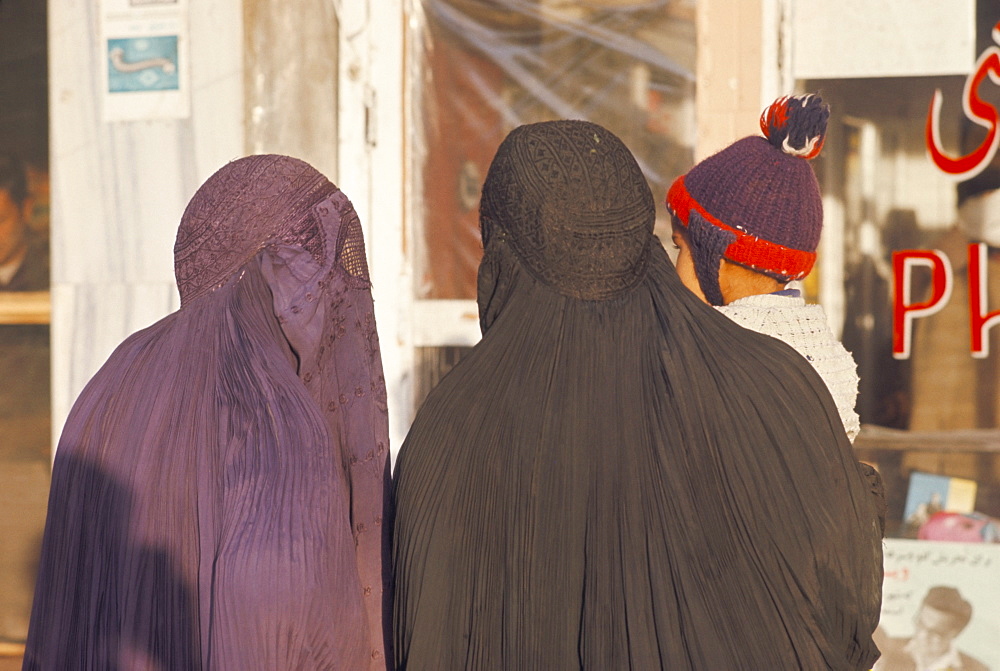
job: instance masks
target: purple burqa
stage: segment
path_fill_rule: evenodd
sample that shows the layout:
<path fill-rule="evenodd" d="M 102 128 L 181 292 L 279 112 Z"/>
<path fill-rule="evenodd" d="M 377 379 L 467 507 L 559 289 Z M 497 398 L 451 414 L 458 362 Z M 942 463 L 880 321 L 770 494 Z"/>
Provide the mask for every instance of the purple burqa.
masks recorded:
<path fill-rule="evenodd" d="M 77 399 L 59 442 L 24 668 L 66 671 L 72 669 L 385 669 L 387 658 L 382 614 L 388 586 L 385 558 L 389 528 L 386 394 L 360 221 L 346 196 L 307 163 L 283 156 L 252 156 L 229 163 L 201 186 L 184 213 L 175 245 L 175 267 L 182 308 L 122 343 Z"/>

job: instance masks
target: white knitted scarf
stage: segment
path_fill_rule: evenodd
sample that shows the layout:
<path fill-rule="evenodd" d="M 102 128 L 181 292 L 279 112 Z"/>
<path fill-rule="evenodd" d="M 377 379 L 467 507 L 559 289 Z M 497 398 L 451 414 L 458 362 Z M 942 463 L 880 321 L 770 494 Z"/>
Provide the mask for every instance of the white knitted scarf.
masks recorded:
<path fill-rule="evenodd" d="M 852 442 L 860 430 L 859 417 L 855 411 L 859 380 L 856 362 L 832 332 L 821 305 L 807 304 L 802 296 L 782 294 L 767 294 L 744 297 L 717 309 L 741 326 L 782 340 L 794 348 L 810 362 L 824 380 L 835 401 L 847 434 Z"/>

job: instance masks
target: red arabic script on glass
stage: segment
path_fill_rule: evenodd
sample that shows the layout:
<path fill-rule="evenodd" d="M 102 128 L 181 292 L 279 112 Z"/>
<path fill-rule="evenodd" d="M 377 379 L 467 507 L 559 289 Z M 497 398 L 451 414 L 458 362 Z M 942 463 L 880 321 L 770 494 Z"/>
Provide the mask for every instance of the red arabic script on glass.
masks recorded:
<path fill-rule="evenodd" d="M 948 156 L 942 147 L 939 131 L 939 118 L 943 97 L 940 89 L 936 90 L 931 101 L 926 124 L 925 139 L 930 157 L 939 169 L 958 180 L 968 179 L 980 173 L 993 158 L 1000 143 L 998 128 L 1000 124 L 1000 114 L 995 106 L 979 98 L 979 88 L 988 75 L 995 85 L 1000 85 L 1000 48 L 994 45 L 986 49 L 979 57 L 971 74 L 966 79 L 962 96 L 963 112 L 969 120 L 987 129 L 987 135 L 981 144 L 969 154 L 956 157 Z M 1000 44 L 1000 21 L 992 29 L 993 40 Z"/>
<path fill-rule="evenodd" d="M 913 322 L 916 318 L 927 317 L 941 310 L 947 303 L 951 296 L 953 277 L 950 261 L 944 253 L 938 250 L 905 250 L 893 252 L 892 256 L 894 280 L 893 325 L 893 356 L 897 359 L 909 359 L 911 350 Z M 912 273 L 915 266 L 927 266 L 930 270 L 931 278 L 929 295 L 925 301 L 915 301 L 912 295 Z"/>
<path fill-rule="evenodd" d="M 908 359 L 911 353 L 914 320 L 934 315 L 945 306 L 951 297 L 954 280 L 951 263 L 946 255 L 938 250 L 901 250 L 893 253 L 893 356 L 897 359 Z M 987 358 L 990 354 L 988 337 L 990 329 L 1000 324 L 1000 310 L 988 311 L 987 245 L 981 243 L 968 244 L 968 318 L 970 338 L 970 355 L 975 358 Z M 914 270 L 922 267 L 928 270 L 929 289 L 922 301 L 913 296 Z"/>

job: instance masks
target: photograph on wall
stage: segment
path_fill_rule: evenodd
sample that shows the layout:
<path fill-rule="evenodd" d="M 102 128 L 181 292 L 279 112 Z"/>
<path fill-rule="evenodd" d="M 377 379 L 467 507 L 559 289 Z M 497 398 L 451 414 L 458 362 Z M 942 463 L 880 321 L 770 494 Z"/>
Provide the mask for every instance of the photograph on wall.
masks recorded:
<path fill-rule="evenodd" d="M 954 669 L 960 671 L 1000 671 L 1000 647 L 996 644 L 1000 629 L 1000 582 L 996 579 L 1000 566 L 1000 545 L 990 544 L 931 542 L 889 538 L 885 543 L 885 571 L 881 619 L 875 638 L 883 655 L 875 667 L 875 671 L 912 671 L 916 669 Z"/>

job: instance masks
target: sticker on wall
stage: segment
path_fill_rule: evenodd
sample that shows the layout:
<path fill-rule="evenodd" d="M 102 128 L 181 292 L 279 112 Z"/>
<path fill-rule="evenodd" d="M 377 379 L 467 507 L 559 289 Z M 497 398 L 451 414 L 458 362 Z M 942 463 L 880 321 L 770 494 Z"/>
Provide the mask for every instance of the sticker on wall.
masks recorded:
<path fill-rule="evenodd" d="M 110 93 L 167 90 L 179 90 L 178 59 L 178 39 L 176 35 L 166 36 L 114 39 L 107 40 L 108 58 L 108 89 Z"/>
<path fill-rule="evenodd" d="M 186 3 L 182 1 L 105 0 L 103 4 L 102 77 L 104 84 L 104 116 L 106 121 L 120 121 L 183 118 L 190 115 L 190 90 L 188 73 Z"/>

